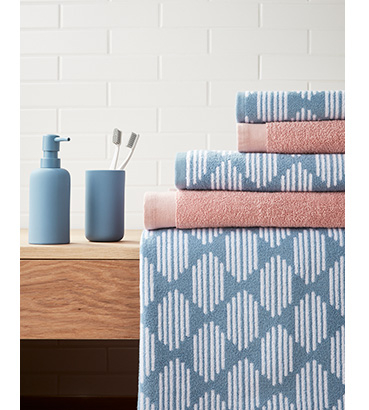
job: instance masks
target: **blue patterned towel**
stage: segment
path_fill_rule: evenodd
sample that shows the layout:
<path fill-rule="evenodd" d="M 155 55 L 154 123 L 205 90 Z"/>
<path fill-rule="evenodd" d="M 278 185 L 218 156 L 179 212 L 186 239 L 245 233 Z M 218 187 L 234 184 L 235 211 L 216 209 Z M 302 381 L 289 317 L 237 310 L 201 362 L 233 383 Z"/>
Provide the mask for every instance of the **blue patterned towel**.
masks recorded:
<path fill-rule="evenodd" d="M 345 154 L 305 154 L 301 155 L 289 154 L 254 153 L 243 153 L 232 151 L 202 151 L 198 150 L 177 154 L 175 166 L 175 184 L 178 189 L 201 190 L 227 190 L 272 192 L 283 191 L 345 191 Z"/>
<path fill-rule="evenodd" d="M 260 123 L 280 121 L 303 121 L 330 120 L 345 119 L 345 91 L 259 91 L 257 92 L 238 92 L 237 97 L 236 110 L 238 123 Z"/>
<path fill-rule="evenodd" d="M 140 272 L 141 321 L 140 328 L 139 410 L 205 409 L 212 410 L 256 410 L 343 409 L 345 373 L 344 346 L 344 229 L 294 229 L 266 228 L 236 229 L 165 230 L 144 231 L 141 239 Z"/>

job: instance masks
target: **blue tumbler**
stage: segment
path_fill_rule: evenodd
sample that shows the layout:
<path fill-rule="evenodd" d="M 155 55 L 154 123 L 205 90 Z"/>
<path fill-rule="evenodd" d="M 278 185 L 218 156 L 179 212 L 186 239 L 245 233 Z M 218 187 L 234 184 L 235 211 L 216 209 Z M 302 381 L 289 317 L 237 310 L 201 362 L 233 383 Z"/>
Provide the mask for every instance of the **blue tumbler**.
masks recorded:
<path fill-rule="evenodd" d="M 86 170 L 85 216 L 85 236 L 89 241 L 98 242 L 111 242 L 120 241 L 124 235 L 124 201 L 125 179 L 125 170 Z"/>

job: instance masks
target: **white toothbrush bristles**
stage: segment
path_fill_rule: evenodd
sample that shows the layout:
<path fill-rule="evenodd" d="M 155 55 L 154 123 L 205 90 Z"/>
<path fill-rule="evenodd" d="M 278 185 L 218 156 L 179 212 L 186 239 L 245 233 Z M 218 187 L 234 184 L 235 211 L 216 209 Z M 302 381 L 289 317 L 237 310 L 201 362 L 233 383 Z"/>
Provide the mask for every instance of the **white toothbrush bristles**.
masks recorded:
<path fill-rule="evenodd" d="M 119 153 L 122 138 L 122 134 L 120 130 L 116 128 L 115 128 L 113 132 L 113 136 L 112 141 L 114 145 L 115 143 L 115 150 L 113 158 L 110 166 L 110 170 L 115 170 L 117 166 L 117 164 Z"/>
<path fill-rule="evenodd" d="M 137 144 L 139 138 L 139 134 L 133 133 L 132 131 L 131 136 L 127 144 L 125 145 L 131 150 L 122 164 L 118 169 L 123 170 L 124 170 L 128 163 L 134 151 Z"/>

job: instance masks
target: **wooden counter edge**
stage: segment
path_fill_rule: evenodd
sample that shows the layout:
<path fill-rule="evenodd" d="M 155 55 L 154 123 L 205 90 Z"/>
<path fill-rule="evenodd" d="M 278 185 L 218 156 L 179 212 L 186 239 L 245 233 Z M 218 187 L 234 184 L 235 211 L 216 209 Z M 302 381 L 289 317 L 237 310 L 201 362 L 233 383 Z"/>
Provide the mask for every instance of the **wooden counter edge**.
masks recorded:
<path fill-rule="evenodd" d="M 28 244 L 28 230 L 21 228 L 20 237 L 20 260 L 38 259 L 40 260 L 51 259 L 63 259 L 88 260 L 92 259 L 119 260 L 135 260 L 139 259 L 139 247 L 142 230 L 126 230 L 125 235 L 122 241 L 113 243 L 103 242 L 89 242 L 84 236 L 83 230 L 71 230 L 71 243 L 63 245 L 32 245 Z"/>

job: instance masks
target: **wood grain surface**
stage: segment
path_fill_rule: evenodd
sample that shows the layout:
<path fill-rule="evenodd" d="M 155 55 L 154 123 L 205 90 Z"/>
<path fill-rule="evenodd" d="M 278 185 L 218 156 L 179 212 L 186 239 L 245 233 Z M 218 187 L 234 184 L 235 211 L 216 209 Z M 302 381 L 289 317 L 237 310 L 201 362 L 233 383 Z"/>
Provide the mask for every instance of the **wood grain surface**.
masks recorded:
<path fill-rule="evenodd" d="M 139 339 L 139 318 L 140 314 L 139 299 L 139 264 L 138 260 L 20 260 L 20 290 L 21 294 L 20 315 L 21 330 L 20 335 L 22 339 Z"/>
<path fill-rule="evenodd" d="M 126 259 L 130 260 L 139 259 L 139 247 L 142 230 L 126 230 L 124 237 L 120 242 L 90 242 L 85 238 L 83 230 L 71 230 L 71 243 L 62 245 L 30 245 L 28 242 L 28 230 L 22 229 L 20 233 L 20 258 L 25 259 L 114 259 L 122 260 Z"/>

